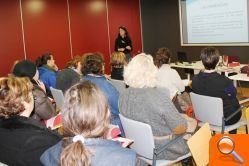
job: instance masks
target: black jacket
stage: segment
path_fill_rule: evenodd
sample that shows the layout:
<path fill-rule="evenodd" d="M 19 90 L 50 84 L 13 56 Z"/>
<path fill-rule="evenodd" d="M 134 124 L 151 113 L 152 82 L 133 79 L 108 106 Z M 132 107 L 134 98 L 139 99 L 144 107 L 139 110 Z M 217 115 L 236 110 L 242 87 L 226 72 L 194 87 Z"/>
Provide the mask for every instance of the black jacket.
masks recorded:
<path fill-rule="evenodd" d="M 123 76 L 123 72 L 124 68 L 122 67 L 118 68 L 116 67 L 112 67 L 111 76 L 112 79 L 119 80 L 124 80 Z"/>
<path fill-rule="evenodd" d="M 127 54 L 131 52 L 131 50 L 126 49 L 126 46 L 131 46 L 129 47 L 133 48 L 132 46 L 132 42 L 129 36 L 127 36 L 123 38 L 119 36 L 119 37 L 116 38 L 115 45 L 115 51 L 118 51 L 118 48 L 125 48 L 125 50 L 123 51 L 126 55 Z"/>
<path fill-rule="evenodd" d="M 56 111 L 55 108 L 45 92 L 36 84 L 33 83 L 33 87 L 34 87 L 32 92 L 34 97 L 34 109 L 31 116 L 32 118 L 37 120 L 40 121 L 47 120 L 51 118 L 56 115 Z"/>
<path fill-rule="evenodd" d="M 77 73 L 77 72 L 70 68 L 65 68 L 67 69 L 64 69 L 58 72 L 56 80 L 56 88 L 62 90 L 64 94 L 71 86 L 72 86 L 77 83 L 80 82 L 81 78 L 81 75 Z"/>
<path fill-rule="evenodd" d="M 231 80 L 225 76 L 218 73 L 217 72 L 209 73 L 208 73 L 201 72 L 193 78 L 192 82 L 192 86 L 193 92 L 202 95 L 203 95 L 222 98 L 223 102 L 223 108 L 224 116 L 227 117 L 230 115 L 240 107 L 239 103 L 236 97 L 237 93 L 236 89 L 233 84 L 232 80 Z M 237 116 L 236 117 L 231 119 L 230 123 L 225 123 L 228 124 L 235 123 L 240 119 L 241 115 L 242 114 L 237 114 Z"/>
<path fill-rule="evenodd" d="M 13 166 L 31 166 L 41 165 L 40 161 L 40 157 L 43 152 L 47 149 L 55 144 L 61 140 L 61 137 L 57 134 L 49 130 L 45 127 L 39 124 L 39 122 L 30 118 L 23 117 L 19 116 L 15 116 L 8 119 L 0 119 L 0 162 Z"/>

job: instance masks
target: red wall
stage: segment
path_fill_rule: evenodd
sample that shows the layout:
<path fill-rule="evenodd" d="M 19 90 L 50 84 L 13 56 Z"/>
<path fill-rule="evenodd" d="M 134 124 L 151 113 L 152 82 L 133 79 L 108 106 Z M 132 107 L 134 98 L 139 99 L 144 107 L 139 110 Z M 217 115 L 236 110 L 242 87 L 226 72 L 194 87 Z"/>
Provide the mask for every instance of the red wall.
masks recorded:
<path fill-rule="evenodd" d="M 126 27 L 130 36 L 132 40 L 133 45 L 133 49 L 132 54 L 135 55 L 140 52 L 142 51 L 141 31 L 140 22 L 139 1 L 133 0 L 126 0 L 124 4 L 122 0 L 109 0 L 108 7 L 109 20 L 110 34 L 110 41 L 111 51 L 114 51 L 115 40 L 117 37 L 119 31 L 118 27 L 122 25 Z"/>
<path fill-rule="evenodd" d="M 27 54 L 27 59 L 35 60 L 39 56 L 46 52 L 50 52 L 54 55 L 55 62 L 58 66 L 60 68 L 64 66 L 66 61 L 67 61 L 71 58 L 70 51 L 70 45 L 68 25 L 67 4 L 67 0 L 42 0 L 38 1 L 30 0 L 22 0 L 23 20 L 25 39 Z M 36 9 L 35 5 L 40 6 L 41 9 Z"/>
<path fill-rule="evenodd" d="M 5 62 L 1 64 L 0 71 L 0 76 L 4 76 L 9 72 L 12 65 L 15 60 L 27 58 L 28 59 L 34 60 L 43 53 L 48 52 L 52 52 L 57 64 L 60 68 L 64 67 L 67 61 L 74 55 L 97 51 L 103 53 L 106 64 L 106 71 L 108 74 L 110 70 L 109 63 L 110 54 L 114 49 L 114 44 L 118 31 L 118 27 L 122 25 L 126 26 L 129 32 L 133 42 L 133 55 L 142 50 L 141 35 L 140 19 L 139 0 L 59 0 L 0 0 L 0 58 Z M 23 15 L 23 22 L 21 19 L 21 11 Z M 26 50 L 26 57 L 24 50 L 24 43 Z M 23 44 L 23 34 L 25 39 Z M 22 30 L 22 22 L 24 30 Z M 71 36 L 71 44 L 70 41 L 70 34 Z"/>
<path fill-rule="evenodd" d="M 72 35 L 73 55 L 81 54 L 88 52 L 100 52 L 104 54 L 105 61 L 108 62 L 109 60 L 109 53 L 108 48 L 109 46 L 108 41 L 107 14 L 106 5 L 106 1 L 104 0 L 95 1 L 91 0 L 71 0 L 69 4 L 70 8 L 71 33 Z M 107 72 L 109 69 L 107 66 Z"/>
<path fill-rule="evenodd" d="M 24 58 L 24 53 L 22 37 L 21 21 L 19 8 L 20 8 L 18 0 L 5 1 L 1 0 L 0 3 L 0 57 L 1 61 L 0 70 L 0 76 L 6 75 L 11 69 L 13 62 L 18 59 L 23 58 Z"/>

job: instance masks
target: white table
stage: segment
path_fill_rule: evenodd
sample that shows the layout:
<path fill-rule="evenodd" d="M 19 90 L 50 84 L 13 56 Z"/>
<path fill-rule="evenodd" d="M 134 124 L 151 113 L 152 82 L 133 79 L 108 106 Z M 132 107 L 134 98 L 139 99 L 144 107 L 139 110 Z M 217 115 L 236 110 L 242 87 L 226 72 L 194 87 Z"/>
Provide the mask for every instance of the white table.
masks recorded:
<path fill-rule="evenodd" d="M 237 87 L 237 81 L 248 81 L 249 83 L 249 76 L 248 78 L 247 74 L 238 73 L 237 75 L 229 76 L 230 79 L 234 81 L 234 86 Z M 249 102 L 249 98 L 241 100 L 238 102 L 241 104 L 247 102 Z"/>
<path fill-rule="evenodd" d="M 175 68 L 192 69 L 194 70 L 194 74 L 198 74 L 200 70 L 204 70 L 204 67 L 201 61 L 197 61 L 195 62 L 190 64 L 188 63 L 171 63 L 170 66 Z M 234 72 L 238 73 L 240 72 L 240 68 L 243 68 L 241 67 L 248 65 L 246 64 L 240 64 L 240 66 L 235 67 L 219 66 L 216 67 L 216 71 L 220 73 L 224 72 L 227 77 L 229 73 L 233 73 Z M 230 79 L 238 81 L 242 81 L 243 80 L 239 80 L 237 79 L 238 80 L 229 77 Z M 188 73 L 188 79 L 190 79 L 190 75 Z M 247 79 L 246 81 L 248 81 Z"/>
<path fill-rule="evenodd" d="M 245 74 L 240 73 L 240 68 L 247 65 L 248 64 L 239 64 L 241 65 L 236 67 L 218 66 L 216 67 L 216 71 L 220 73 L 223 72 L 224 72 L 226 76 L 232 80 L 233 80 L 234 86 L 237 87 L 237 81 L 248 81 L 249 83 L 249 77 Z M 197 62 L 189 64 L 190 63 L 171 63 L 170 65 L 171 67 L 187 69 L 192 69 L 194 70 L 194 74 L 198 74 L 200 70 L 204 70 L 204 67 L 201 61 L 197 61 Z M 240 104 L 242 104 L 246 102 L 249 102 L 249 97 L 248 99 L 244 99 L 239 101 Z M 228 76 L 229 73 L 233 73 L 234 72 L 239 73 L 237 74 L 232 76 Z M 188 80 L 190 80 L 190 74 L 187 74 Z"/>

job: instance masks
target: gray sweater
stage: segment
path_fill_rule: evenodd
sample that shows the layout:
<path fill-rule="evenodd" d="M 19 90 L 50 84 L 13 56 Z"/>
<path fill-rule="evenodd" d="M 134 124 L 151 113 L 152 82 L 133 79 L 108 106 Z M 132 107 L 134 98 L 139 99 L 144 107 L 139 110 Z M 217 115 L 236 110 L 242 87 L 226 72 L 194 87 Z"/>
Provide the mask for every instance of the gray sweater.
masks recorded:
<path fill-rule="evenodd" d="M 121 114 L 128 118 L 145 123 L 150 125 L 154 136 L 165 136 L 173 134 L 172 130 L 176 127 L 180 125 L 188 126 L 184 117 L 183 119 L 176 109 L 169 97 L 169 93 L 166 89 L 152 88 L 132 88 L 130 87 L 124 90 L 120 95 L 119 102 L 119 107 Z M 185 154 L 189 151 L 185 140 L 181 139 L 181 140 L 177 142 L 159 156 L 160 159 L 167 159 L 172 160 L 177 158 Z M 166 139 L 164 140 L 155 140 L 155 146 L 158 147 L 164 143 L 168 142 L 170 140 Z"/>

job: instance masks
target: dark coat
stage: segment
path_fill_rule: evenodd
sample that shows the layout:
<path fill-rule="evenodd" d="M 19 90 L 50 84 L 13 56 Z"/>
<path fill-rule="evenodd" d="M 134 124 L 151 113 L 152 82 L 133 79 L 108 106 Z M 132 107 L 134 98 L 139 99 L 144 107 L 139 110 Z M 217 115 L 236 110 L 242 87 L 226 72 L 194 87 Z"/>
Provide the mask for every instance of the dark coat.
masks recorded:
<path fill-rule="evenodd" d="M 28 118 L 19 116 L 15 116 L 8 119 L 0 119 L 0 162 L 13 166 L 17 165 L 20 166 L 31 166 L 41 165 L 39 158 L 43 152 L 61 140 L 61 137 L 57 134 L 49 130 L 45 127 L 41 125 L 38 121 Z"/>
<path fill-rule="evenodd" d="M 70 68 L 65 68 L 67 69 L 64 69 L 58 72 L 56 82 L 56 88 L 62 90 L 64 94 L 71 86 L 72 86 L 77 83 L 80 82 L 81 78 L 81 75 L 77 73 L 77 72 Z"/>
<path fill-rule="evenodd" d="M 232 80 L 231 80 L 225 76 L 218 73 L 217 72 L 209 73 L 200 72 L 199 74 L 194 76 L 192 83 L 192 86 L 193 92 L 202 95 L 221 98 L 223 101 L 223 109 L 224 117 L 226 118 L 230 115 L 234 113 L 240 106 L 238 101 L 236 97 L 237 93 L 236 89 L 233 84 Z M 235 123 L 240 119 L 241 115 L 241 113 L 237 113 L 236 116 L 226 123 L 226 125 L 230 125 Z"/>
<path fill-rule="evenodd" d="M 55 108 L 45 92 L 37 85 L 35 84 L 33 84 L 34 87 L 32 92 L 34 97 L 34 110 L 32 116 L 31 116 L 32 118 L 37 120 L 40 121 L 49 119 L 56 115 L 56 113 Z"/>

